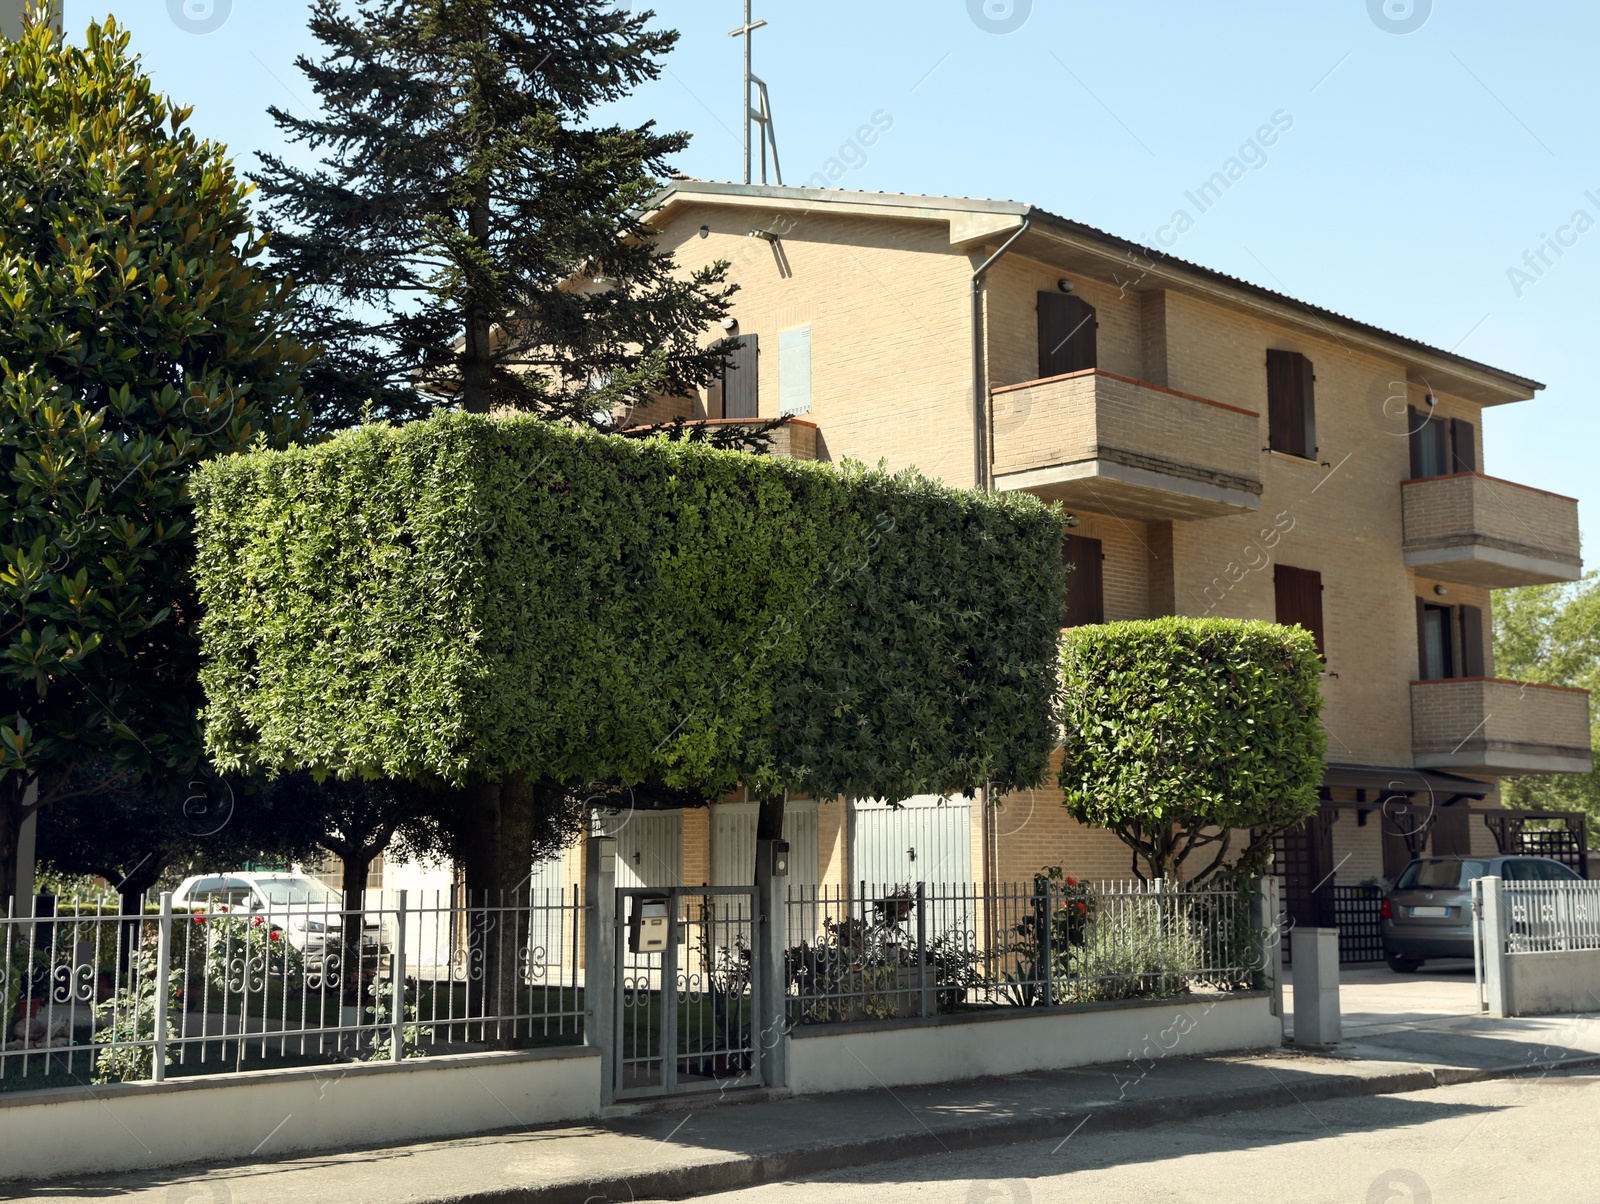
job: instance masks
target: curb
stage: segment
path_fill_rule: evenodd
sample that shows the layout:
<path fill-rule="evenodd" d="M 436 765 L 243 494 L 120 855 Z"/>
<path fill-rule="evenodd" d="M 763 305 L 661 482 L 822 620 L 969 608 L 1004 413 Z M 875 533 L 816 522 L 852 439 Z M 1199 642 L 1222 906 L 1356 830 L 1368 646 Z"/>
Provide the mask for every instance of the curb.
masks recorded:
<path fill-rule="evenodd" d="M 1263 1109 L 1284 1104 L 1285 1086 L 1250 1088 L 1193 1098 L 1124 1102 L 1090 1112 L 1071 1111 L 1019 1120 L 1012 1119 L 758 1155 L 738 1156 L 699 1165 L 518 1188 L 502 1188 L 451 1196 L 447 1204 L 588 1204 L 656 1198 L 681 1198 L 756 1186 L 817 1173 L 966 1150 L 1077 1136 L 1081 1130 L 1093 1133 L 1133 1130 L 1167 1122 Z M 1372 1076 L 1332 1076 L 1288 1093 L 1301 1103 L 1408 1092 L 1600 1064 L 1600 1055 L 1582 1055 L 1525 1066 L 1494 1069 L 1432 1067 Z"/>

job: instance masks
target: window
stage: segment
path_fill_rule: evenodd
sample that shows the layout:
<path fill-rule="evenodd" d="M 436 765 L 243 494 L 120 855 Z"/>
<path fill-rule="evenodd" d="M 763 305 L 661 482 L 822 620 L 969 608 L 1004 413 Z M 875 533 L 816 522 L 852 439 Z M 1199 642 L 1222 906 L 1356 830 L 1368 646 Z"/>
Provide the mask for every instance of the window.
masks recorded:
<path fill-rule="evenodd" d="M 1419 680 L 1440 680 L 1454 678 L 1476 678 L 1485 676 L 1483 612 L 1481 608 L 1469 605 L 1451 606 L 1428 603 L 1419 598 L 1417 604 Z"/>
<path fill-rule="evenodd" d="M 1411 407 L 1408 411 L 1408 427 L 1410 434 L 1411 474 L 1413 478 L 1423 478 L 1443 475 L 1447 472 L 1446 447 L 1446 435 L 1447 425 L 1444 420 Z"/>
<path fill-rule="evenodd" d="M 1317 452 L 1314 398 L 1314 375 L 1311 362 L 1297 351 L 1267 350 L 1269 447 L 1273 451 L 1315 460 Z"/>
<path fill-rule="evenodd" d="M 1062 555 L 1067 574 L 1063 626 L 1071 627 L 1104 622 L 1103 545 L 1101 540 L 1069 534 L 1065 536 Z"/>
<path fill-rule="evenodd" d="M 1314 635 L 1318 654 L 1326 658 L 1322 598 L 1322 585 L 1319 572 L 1279 564 L 1274 573 L 1276 623 L 1288 626 L 1298 625 Z"/>
<path fill-rule="evenodd" d="M 1413 407 L 1408 409 L 1408 427 L 1410 434 L 1411 475 L 1414 479 L 1463 472 L 1477 472 L 1475 425 L 1461 418 L 1445 419 Z"/>
<path fill-rule="evenodd" d="M 1040 291 L 1037 296 L 1039 378 L 1048 378 L 1097 367 L 1096 333 L 1097 323 L 1094 307 L 1073 294 Z"/>
<path fill-rule="evenodd" d="M 1454 677 L 1453 643 L 1450 619 L 1451 608 L 1423 603 L 1419 612 L 1419 654 L 1422 679 L 1437 680 Z"/>
<path fill-rule="evenodd" d="M 728 353 L 724 368 L 722 390 L 723 398 L 722 417 L 730 419 L 755 419 L 759 417 L 759 340 L 757 334 L 744 334 L 729 342 L 736 342 L 740 345 Z"/>
<path fill-rule="evenodd" d="M 807 325 L 781 332 L 779 336 L 779 392 L 780 414 L 786 416 L 808 414 L 811 408 L 811 327 Z"/>

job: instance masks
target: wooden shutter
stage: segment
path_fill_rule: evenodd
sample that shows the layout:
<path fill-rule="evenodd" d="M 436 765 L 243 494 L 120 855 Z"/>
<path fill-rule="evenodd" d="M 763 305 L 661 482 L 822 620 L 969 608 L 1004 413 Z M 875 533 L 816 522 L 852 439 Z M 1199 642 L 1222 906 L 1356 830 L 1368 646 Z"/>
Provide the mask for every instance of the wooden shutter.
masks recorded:
<path fill-rule="evenodd" d="M 1410 457 L 1410 478 L 1417 479 L 1424 477 L 1425 473 L 1423 440 L 1425 421 L 1422 414 L 1415 407 L 1407 406 L 1408 437 Z"/>
<path fill-rule="evenodd" d="M 1451 472 L 1477 472 L 1476 441 L 1474 424 L 1465 420 L 1458 418 L 1451 420 L 1450 430 L 1451 444 Z"/>
<path fill-rule="evenodd" d="M 1042 291 L 1037 294 L 1039 378 L 1046 378 L 1097 367 L 1096 329 L 1097 325 L 1094 308 L 1076 295 Z"/>
<path fill-rule="evenodd" d="M 1274 451 L 1311 458 L 1316 454 L 1313 379 L 1311 363 L 1298 352 L 1268 349 L 1267 356 L 1269 447 Z"/>
<path fill-rule="evenodd" d="M 1463 605 L 1458 608 L 1462 647 L 1461 676 L 1472 678 L 1485 677 L 1484 650 L 1484 627 L 1482 610 L 1477 606 Z"/>
<path fill-rule="evenodd" d="M 1063 626 L 1070 627 L 1104 622 L 1103 545 L 1101 540 L 1067 534 L 1063 544 L 1063 563 L 1068 568 Z"/>
<path fill-rule="evenodd" d="M 1302 354 L 1296 357 L 1298 376 L 1296 394 L 1299 400 L 1300 409 L 1298 424 L 1302 440 L 1301 455 L 1314 460 L 1318 453 L 1314 390 L 1314 365 Z"/>
<path fill-rule="evenodd" d="M 756 334 L 739 335 L 738 342 L 742 345 L 729 353 L 725 364 L 723 380 L 723 416 L 730 419 L 755 419 L 759 417 L 759 340 Z"/>
<path fill-rule="evenodd" d="M 1322 600 L 1322 586 L 1319 572 L 1279 564 L 1274 574 L 1276 621 L 1285 626 L 1299 625 L 1313 634 L 1319 654 L 1326 658 Z"/>
<path fill-rule="evenodd" d="M 1417 665 L 1417 680 L 1428 680 L 1427 604 L 1418 596 L 1415 600 L 1416 606 L 1417 645 L 1418 658 Z"/>

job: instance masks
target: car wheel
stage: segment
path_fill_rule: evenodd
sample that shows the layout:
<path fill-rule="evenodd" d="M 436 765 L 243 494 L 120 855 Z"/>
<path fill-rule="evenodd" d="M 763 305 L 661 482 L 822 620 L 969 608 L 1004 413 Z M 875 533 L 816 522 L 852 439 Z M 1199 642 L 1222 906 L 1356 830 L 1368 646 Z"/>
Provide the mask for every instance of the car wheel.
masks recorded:
<path fill-rule="evenodd" d="M 1396 973 L 1416 973 L 1423 964 L 1423 959 L 1419 958 L 1400 955 L 1391 954 L 1386 956 L 1387 965 Z"/>

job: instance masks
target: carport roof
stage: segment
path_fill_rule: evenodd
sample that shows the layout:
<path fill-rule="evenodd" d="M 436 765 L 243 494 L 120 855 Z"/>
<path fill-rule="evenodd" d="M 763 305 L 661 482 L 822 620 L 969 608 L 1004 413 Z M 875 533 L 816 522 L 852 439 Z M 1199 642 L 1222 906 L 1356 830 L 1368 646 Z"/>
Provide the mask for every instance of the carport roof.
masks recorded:
<path fill-rule="evenodd" d="M 1494 789 L 1491 783 L 1442 772 L 1408 767 L 1360 766 L 1329 763 L 1326 768 L 1323 783 L 1324 788 L 1372 790 L 1394 794 L 1427 794 L 1441 797 L 1446 804 L 1457 798 L 1484 798 Z"/>

